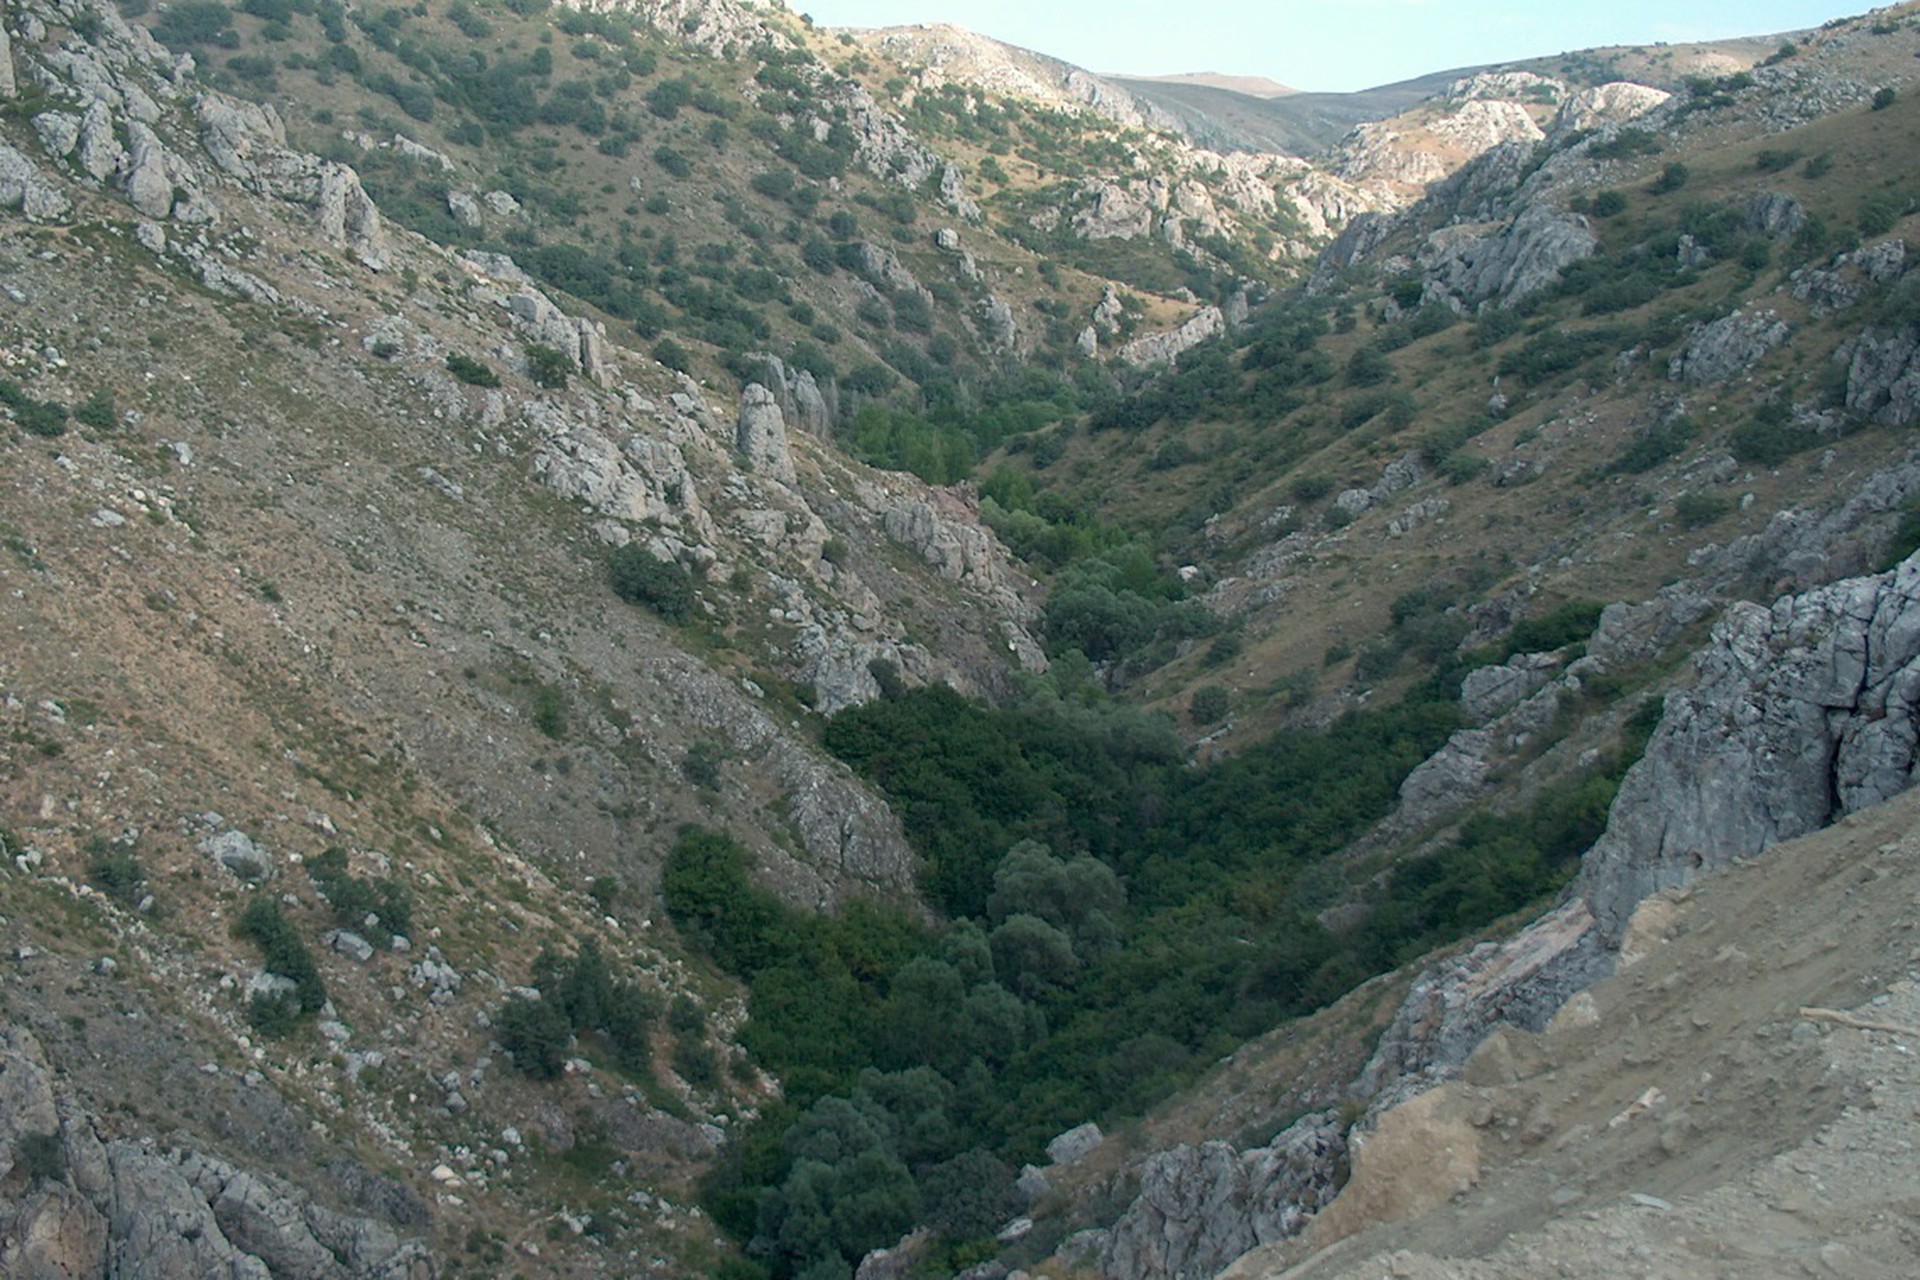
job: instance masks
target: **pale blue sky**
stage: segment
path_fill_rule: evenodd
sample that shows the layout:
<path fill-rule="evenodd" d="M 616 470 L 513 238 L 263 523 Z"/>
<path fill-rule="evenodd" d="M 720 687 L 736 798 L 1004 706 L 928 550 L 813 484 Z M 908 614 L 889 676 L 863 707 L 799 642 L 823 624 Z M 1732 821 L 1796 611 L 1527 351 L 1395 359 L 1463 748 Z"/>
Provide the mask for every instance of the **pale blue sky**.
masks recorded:
<path fill-rule="evenodd" d="M 1832 17 L 1865 12 L 1866 5 L 1801 0 L 1383 0 L 932 0 L 786 0 L 825 26 L 879 26 L 946 21 L 1098 71 L 1143 74 L 1207 71 L 1263 76 L 1307 90 L 1355 90 L 1442 70 L 1613 44 L 1673 43 L 1812 27 Z"/>

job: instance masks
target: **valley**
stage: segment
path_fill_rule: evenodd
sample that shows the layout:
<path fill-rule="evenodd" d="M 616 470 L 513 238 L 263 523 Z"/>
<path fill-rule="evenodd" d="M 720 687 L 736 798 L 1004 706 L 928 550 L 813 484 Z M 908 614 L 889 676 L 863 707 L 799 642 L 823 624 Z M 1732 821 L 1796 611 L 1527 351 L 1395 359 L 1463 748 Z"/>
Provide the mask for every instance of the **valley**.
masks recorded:
<path fill-rule="evenodd" d="M 1859 1109 L 1913 1109 L 1893 1043 L 1913 1021 L 1904 935 L 1920 584 L 1920 312 L 1907 236 L 1920 209 L 1920 12 L 1910 5 L 1736 42 L 1594 50 L 1330 96 L 1182 77 L 1117 82 L 953 26 L 830 31 L 780 7 L 727 0 L 342 6 L 330 0 L 10 0 L 0 32 L 0 1086 L 0 1273 L 40 1277 L 1135 1277 L 1596 1274 L 1608 1259 L 1893 1275 L 1910 1240 L 1895 1129 L 1869 1133 Z M 1786 1189 L 1799 1167 L 1878 1191 L 1852 1209 Z"/>

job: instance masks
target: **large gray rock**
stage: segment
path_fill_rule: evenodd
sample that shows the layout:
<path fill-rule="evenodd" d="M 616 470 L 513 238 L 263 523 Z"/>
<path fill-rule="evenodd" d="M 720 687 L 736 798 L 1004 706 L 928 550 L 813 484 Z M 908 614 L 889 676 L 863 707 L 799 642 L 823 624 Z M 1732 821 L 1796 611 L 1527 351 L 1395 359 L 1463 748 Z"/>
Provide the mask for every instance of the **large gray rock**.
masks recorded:
<path fill-rule="evenodd" d="M 1559 661 L 1549 653 L 1520 655 L 1501 665 L 1476 669 L 1461 681 L 1460 704 L 1467 721 L 1473 725 L 1483 725 L 1514 706 L 1546 684 L 1558 674 Z"/>
<path fill-rule="evenodd" d="M 1780 192 L 1757 192 L 1749 199 L 1746 209 L 1746 222 L 1750 230 L 1776 240 L 1790 239 L 1804 226 L 1807 218 L 1806 210 L 1798 199 Z"/>
<path fill-rule="evenodd" d="M 1429 265 L 1429 279 L 1469 305 L 1491 300 L 1507 307 L 1556 282 L 1564 267 L 1594 254 L 1599 243 L 1584 217 L 1542 204 L 1530 205 L 1511 221 L 1482 237 L 1449 237 L 1439 245 L 1437 258 Z"/>
<path fill-rule="evenodd" d="M 1723 383 L 1744 372 L 1787 341 L 1791 334 L 1791 327 L 1770 308 L 1751 311 L 1737 310 L 1696 330 L 1683 351 L 1669 361 L 1669 377 L 1699 385 Z"/>
<path fill-rule="evenodd" d="M 980 526 L 941 514 L 930 500 L 908 498 L 887 509 L 881 522 L 887 536 L 916 552 L 942 577 L 986 588 L 998 585 L 1001 579 L 1001 559 L 995 538 Z"/>
<path fill-rule="evenodd" d="M 1207 340 L 1225 332 L 1228 327 L 1225 314 L 1219 307 L 1207 306 L 1174 329 L 1137 338 L 1120 347 L 1119 356 L 1126 363 L 1139 367 L 1161 364 L 1176 364 L 1180 355 Z"/>
<path fill-rule="evenodd" d="M 209 837 L 201 842 L 199 847 L 223 869 L 244 880 L 255 881 L 266 879 L 274 875 L 274 860 L 267 851 L 243 833 L 235 830 L 228 830 Z"/>
<path fill-rule="evenodd" d="M 1090 1121 L 1059 1134 L 1047 1144 L 1046 1150 L 1049 1160 L 1055 1165 L 1070 1165 L 1082 1159 L 1103 1144 L 1104 1137 L 1098 1125 Z"/>
<path fill-rule="evenodd" d="M 1357 1082 L 1357 1093 L 1369 1101 L 1374 1114 L 1459 1073 L 1480 1043 L 1500 1025 L 1513 1025 L 1532 1031 L 1541 1030 L 1571 995 L 1607 974 L 1611 961 L 1595 934 L 1593 918 L 1584 903 L 1575 899 L 1504 942 L 1485 943 L 1424 970 L 1413 985 Z"/>
<path fill-rule="evenodd" d="M 102 182 L 127 166 L 128 156 L 115 134 L 112 110 L 104 100 L 97 99 L 88 105 L 81 119 L 74 151 L 74 160 L 82 172 L 95 182 Z"/>
<path fill-rule="evenodd" d="M 1697 682 L 1668 696 L 1663 717 L 1643 757 L 1623 781 L 1603 836 L 1585 858 L 1579 888 L 1606 937 L 1617 942 L 1635 905 L 1649 894 L 1821 827 L 1842 815 L 1880 802 L 1912 785 L 1920 736 L 1920 558 L 1911 558 L 1891 572 L 1843 581 L 1779 601 L 1771 608 L 1737 602 L 1714 630 L 1712 644 L 1697 660 Z"/>
<path fill-rule="evenodd" d="M 0 1275 L 30 1280 L 423 1280 L 433 1272 L 428 1253 L 383 1222 L 328 1211 L 292 1184 L 241 1169 L 184 1147 L 129 1140 L 100 1143 L 91 1117 L 70 1099 L 58 1098 L 48 1062 L 33 1035 L 17 1027 L 0 1027 Z M 63 1167 L 50 1172 L 43 1166 L 31 1182 L 21 1173 L 9 1176 L 19 1136 L 58 1135 Z"/>
<path fill-rule="evenodd" d="M 1845 400 L 1848 410 L 1882 425 L 1906 426 L 1920 416 L 1920 331 L 1909 325 L 1896 330 L 1870 329 L 1835 354 L 1847 364 Z"/>
<path fill-rule="evenodd" d="M 736 446 L 756 472 L 786 484 L 794 484 L 796 477 L 792 457 L 788 447 L 785 421 L 776 398 L 766 386 L 756 382 L 745 387 L 736 426 Z"/>
<path fill-rule="evenodd" d="M 0 210 L 18 208 L 29 222 L 49 221 L 65 216 L 71 207 L 67 197 L 27 157 L 10 146 L 0 142 Z"/>
<path fill-rule="evenodd" d="M 0 101 L 10 100 L 17 95 L 17 82 L 12 60 L 11 39 L 4 22 L 0 22 Z"/>
<path fill-rule="evenodd" d="M 1101 1274 L 1139 1280 L 1205 1280 L 1251 1249 L 1296 1235 L 1309 1216 L 1331 1202 L 1342 1180 L 1346 1149 L 1345 1131 L 1334 1112 L 1304 1116 L 1267 1146 L 1238 1153 L 1224 1141 L 1209 1141 L 1197 1147 L 1185 1145 L 1149 1157 L 1141 1167 L 1139 1195 L 1100 1243 Z"/>

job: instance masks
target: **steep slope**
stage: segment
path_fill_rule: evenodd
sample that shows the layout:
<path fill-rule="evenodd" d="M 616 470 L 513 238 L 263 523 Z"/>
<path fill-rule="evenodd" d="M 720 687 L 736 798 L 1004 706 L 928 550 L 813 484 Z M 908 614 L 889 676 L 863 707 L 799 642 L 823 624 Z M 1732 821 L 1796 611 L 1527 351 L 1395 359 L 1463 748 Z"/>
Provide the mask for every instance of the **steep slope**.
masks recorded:
<path fill-rule="evenodd" d="M 1907 904 L 1920 869 L 1912 836 L 1917 803 L 1908 795 L 1650 903 L 1635 936 L 1633 964 L 1593 989 L 1539 1035 L 1505 1029 L 1483 1045 L 1460 1080 L 1385 1118 L 1356 1156 L 1353 1181 L 1298 1249 L 1263 1251 L 1220 1273 L 1233 1279 L 1391 1275 L 1424 1278 L 1618 1275 L 1622 1266 L 1680 1277 L 1832 1271 L 1861 1276 L 1905 1275 L 1914 1249 L 1912 1142 L 1919 1083 L 1908 1047 L 1919 1015 Z"/>
<path fill-rule="evenodd" d="M 809 711 L 876 694 L 875 672 L 987 691 L 1038 655 L 1002 551 L 955 496 L 854 465 L 801 430 L 812 382 L 760 366 L 773 386 L 718 394 L 607 339 L 603 325 L 565 312 L 507 259 L 435 246 L 387 222 L 349 167 L 291 149 L 276 114 L 215 92 L 113 9 L 13 9 L 5 162 L 14 208 L 4 224 L 6 393 L 4 755 L 7 1077 L 35 1100 L 7 1135 L 9 1259 L 74 1236 L 77 1249 L 196 1274 L 383 1275 L 513 1259 L 520 1274 L 628 1274 L 641 1255 L 680 1275 L 702 1271 L 715 1246 L 691 1190 L 724 1130 L 775 1090 L 734 1048 L 736 997 L 684 965 L 679 941 L 653 921 L 661 860 L 683 822 L 734 832 L 777 893 L 817 909 L 858 893 L 911 901 L 914 859 L 891 812 L 817 746 Z M 558 1001 L 554 967 L 599 1000 L 558 1082 L 539 1081 L 551 1031 L 522 1017 L 536 986 Z"/>

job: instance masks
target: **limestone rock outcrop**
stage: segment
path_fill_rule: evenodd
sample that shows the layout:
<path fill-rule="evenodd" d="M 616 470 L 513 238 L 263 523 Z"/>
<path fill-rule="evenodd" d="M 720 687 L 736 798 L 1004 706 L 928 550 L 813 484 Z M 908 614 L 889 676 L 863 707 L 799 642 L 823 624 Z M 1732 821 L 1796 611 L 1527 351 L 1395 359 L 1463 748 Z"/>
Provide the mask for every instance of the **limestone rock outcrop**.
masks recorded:
<path fill-rule="evenodd" d="M 331 1211 L 278 1178 L 242 1169 L 177 1143 L 119 1139 L 101 1141 L 93 1117 L 59 1093 L 37 1039 L 23 1028 L 0 1027 L 0 1275 L 76 1280 L 169 1280 L 173 1277 L 218 1277 L 222 1280 L 425 1280 L 434 1270 L 424 1244 L 407 1239 L 390 1223 Z"/>
<path fill-rule="evenodd" d="M 1618 81 L 1579 90 L 1563 101 L 1552 131 L 1557 136 L 1637 119 L 1667 102 L 1672 95 L 1664 90 L 1629 81 Z"/>
<path fill-rule="evenodd" d="M 1158 364 L 1177 364 L 1180 355 L 1207 340 L 1227 331 L 1226 314 L 1219 307 L 1207 306 L 1174 329 L 1139 337 L 1120 347 L 1120 359 L 1131 365 L 1142 367 Z"/>
<path fill-rule="evenodd" d="M 1669 695 L 1661 722 L 1643 757 L 1624 779 L 1605 834 L 1585 858 L 1579 888 L 1605 936 L 1617 942 L 1636 903 L 1650 894 L 1825 825 L 1843 814 L 1881 802 L 1911 785 L 1920 755 L 1920 558 L 1912 558 L 1885 574 L 1846 580 L 1765 607 L 1737 602 L 1714 630 L 1712 645 L 1698 658 L 1695 684 Z"/>
<path fill-rule="evenodd" d="M 1897 329 L 1869 329 L 1835 354 L 1846 363 L 1845 404 L 1850 411 L 1881 425 L 1906 426 L 1920 416 L 1920 330 L 1908 325 Z"/>
<path fill-rule="evenodd" d="M 1669 377 L 1698 385 L 1724 383 L 1746 371 L 1790 338 L 1792 328 L 1771 308 L 1735 311 L 1696 330 L 1683 350 L 1669 361 Z"/>
<path fill-rule="evenodd" d="M 1584 217 L 1542 205 L 1531 205 L 1507 223 L 1477 237 L 1453 237 L 1443 243 L 1427 270 L 1431 281 L 1469 306 L 1487 301 L 1509 306 L 1554 283 L 1565 266 L 1593 255 L 1599 243 Z"/>
<path fill-rule="evenodd" d="M 1345 1130 L 1334 1112 L 1320 1112 L 1301 1118 L 1267 1145 L 1240 1152 L 1221 1140 L 1182 1146 L 1148 1157 L 1140 1171 L 1140 1194 L 1104 1237 L 1084 1243 L 1098 1246 L 1103 1274 L 1155 1280 L 1205 1280 L 1252 1248 L 1296 1234 L 1307 1217 L 1330 1203 L 1344 1181 L 1347 1146 Z"/>
<path fill-rule="evenodd" d="M 742 456 L 756 472 L 785 484 L 793 484 L 796 478 L 792 457 L 787 444 L 786 425 L 778 402 L 768 388 L 756 381 L 745 388 L 736 425 L 735 443 Z"/>

